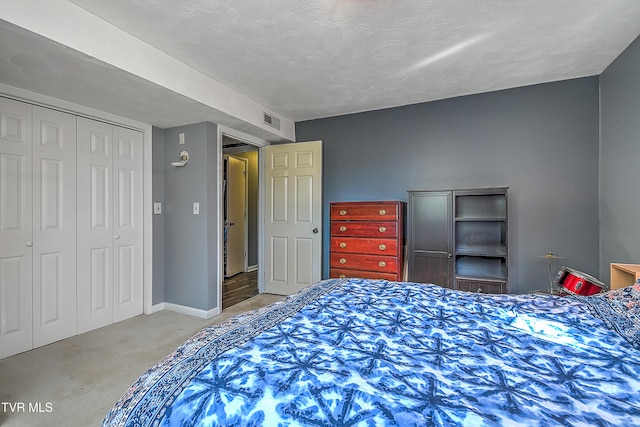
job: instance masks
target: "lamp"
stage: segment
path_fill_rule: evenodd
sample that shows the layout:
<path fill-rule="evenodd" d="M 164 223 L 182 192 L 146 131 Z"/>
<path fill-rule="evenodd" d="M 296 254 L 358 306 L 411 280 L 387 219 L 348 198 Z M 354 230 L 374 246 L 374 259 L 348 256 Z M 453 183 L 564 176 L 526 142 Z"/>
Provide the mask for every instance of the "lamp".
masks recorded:
<path fill-rule="evenodd" d="M 177 167 L 182 167 L 186 165 L 189 159 L 189 155 L 187 151 L 181 151 L 180 156 L 180 161 L 174 162 L 171 163 L 172 166 Z"/>

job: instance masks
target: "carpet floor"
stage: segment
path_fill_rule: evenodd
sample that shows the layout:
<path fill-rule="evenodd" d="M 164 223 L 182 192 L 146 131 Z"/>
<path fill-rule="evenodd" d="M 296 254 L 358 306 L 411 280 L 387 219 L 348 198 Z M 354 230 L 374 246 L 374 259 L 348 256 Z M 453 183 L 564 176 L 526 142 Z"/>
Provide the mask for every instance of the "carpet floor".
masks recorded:
<path fill-rule="evenodd" d="M 84 427 L 99 426 L 110 408 L 140 375 L 201 329 L 220 322 L 236 314 L 264 306 L 281 299 L 279 295 L 261 294 L 223 310 L 222 314 L 211 319 L 201 319 L 168 311 L 162 311 L 147 315 L 143 315 L 23 353 L 0 360 L 0 426 L 11 427 L 65 426 Z"/>

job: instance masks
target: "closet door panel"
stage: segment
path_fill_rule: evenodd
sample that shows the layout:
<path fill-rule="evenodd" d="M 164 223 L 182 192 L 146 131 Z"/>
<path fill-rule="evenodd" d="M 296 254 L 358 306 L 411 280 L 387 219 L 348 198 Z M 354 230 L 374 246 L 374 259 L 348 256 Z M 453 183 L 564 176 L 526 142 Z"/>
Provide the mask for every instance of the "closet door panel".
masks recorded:
<path fill-rule="evenodd" d="M 34 194 L 33 239 L 34 262 L 33 267 L 33 340 L 34 348 L 43 345 L 75 335 L 76 331 L 76 116 L 40 107 L 34 107 L 33 128 L 33 190 Z"/>
<path fill-rule="evenodd" d="M 112 140 L 112 126 L 98 121 L 78 117 L 78 147 L 77 152 L 78 160 L 77 245 L 77 310 L 78 334 L 113 323 L 113 241 L 114 237 L 113 222 L 113 198 L 112 179 L 113 175 Z"/>
<path fill-rule="evenodd" d="M 143 310 L 143 279 L 142 275 L 143 255 L 143 217 L 142 194 L 143 190 L 142 173 L 142 133 L 119 127 L 113 126 L 114 154 L 114 239 L 114 321 L 120 321 L 141 314 Z"/>
<path fill-rule="evenodd" d="M 32 348 L 32 267 L 33 260 L 32 209 L 32 134 L 31 130 L 32 116 L 32 107 L 27 104 L 0 97 L 0 358 L 28 350 Z"/>

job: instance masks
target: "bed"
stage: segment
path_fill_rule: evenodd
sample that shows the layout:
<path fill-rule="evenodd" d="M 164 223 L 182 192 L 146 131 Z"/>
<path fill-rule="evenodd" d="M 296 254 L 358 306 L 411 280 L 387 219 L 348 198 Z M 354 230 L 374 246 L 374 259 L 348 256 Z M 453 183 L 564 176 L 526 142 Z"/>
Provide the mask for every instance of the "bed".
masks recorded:
<path fill-rule="evenodd" d="M 557 426 L 640 426 L 640 284 L 590 297 L 537 295 L 491 295 L 455 291 L 434 285 L 359 279 L 328 279 L 262 309 L 235 317 L 223 323 L 203 330 L 141 376 L 107 414 L 102 426 L 239 426 L 243 425 L 323 426 Z"/>

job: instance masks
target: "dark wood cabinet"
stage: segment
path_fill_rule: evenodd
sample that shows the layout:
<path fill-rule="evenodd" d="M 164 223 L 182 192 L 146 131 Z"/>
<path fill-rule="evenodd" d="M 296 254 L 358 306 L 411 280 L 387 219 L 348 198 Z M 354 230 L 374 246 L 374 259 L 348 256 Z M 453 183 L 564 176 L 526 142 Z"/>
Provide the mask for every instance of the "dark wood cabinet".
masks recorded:
<path fill-rule="evenodd" d="M 508 252 L 507 247 L 508 237 L 507 230 L 508 224 L 507 207 L 508 189 L 504 187 L 494 188 L 430 191 L 410 191 L 408 207 L 408 280 L 431 283 L 454 289 L 477 292 L 494 293 L 507 293 Z"/>
<path fill-rule="evenodd" d="M 334 202 L 330 203 L 331 236 L 330 241 L 330 277 L 346 277 L 377 278 L 397 281 L 402 280 L 403 260 L 403 239 L 404 203 L 397 201 L 372 201 L 368 202 Z"/>

